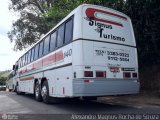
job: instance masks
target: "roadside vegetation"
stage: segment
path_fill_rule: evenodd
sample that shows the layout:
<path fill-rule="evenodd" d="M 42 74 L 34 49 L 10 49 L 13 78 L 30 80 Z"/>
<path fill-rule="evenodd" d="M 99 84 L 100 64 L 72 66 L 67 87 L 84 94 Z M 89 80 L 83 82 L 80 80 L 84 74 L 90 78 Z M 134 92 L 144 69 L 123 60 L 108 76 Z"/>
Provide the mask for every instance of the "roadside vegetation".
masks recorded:
<path fill-rule="evenodd" d="M 141 90 L 148 92 L 152 92 L 160 95 L 160 70 L 159 72 L 160 66 L 160 24 L 160 0 L 10 0 L 11 2 L 9 9 L 17 14 L 19 14 L 19 18 L 12 24 L 12 30 L 8 32 L 8 36 L 10 40 L 15 42 L 14 50 L 22 50 L 26 48 L 34 43 L 52 28 L 63 18 L 71 11 L 79 5 L 83 3 L 87 3 L 99 5 L 115 9 L 124 13 L 128 15 L 131 19 L 133 24 L 136 40 L 138 50 L 138 54 L 139 66 L 140 74 Z"/>
<path fill-rule="evenodd" d="M 6 85 L 6 83 L 7 77 L 9 73 L 8 69 L 7 71 L 1 71 L 0 74 L 0 86 Z"/>

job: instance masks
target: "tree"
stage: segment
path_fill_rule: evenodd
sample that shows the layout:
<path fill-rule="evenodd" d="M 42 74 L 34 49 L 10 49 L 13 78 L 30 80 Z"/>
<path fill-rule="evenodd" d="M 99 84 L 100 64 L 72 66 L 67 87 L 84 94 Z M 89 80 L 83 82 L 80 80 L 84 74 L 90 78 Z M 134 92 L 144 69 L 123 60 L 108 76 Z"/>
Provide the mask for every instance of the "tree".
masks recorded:
<path fill-rule="evenodd" d="M 0 85 L 6 85 L 6 81 L 8 79 L 5 77 L 0 76 Z"/>
<path fill-rule="evenodd" d="M 52 28 L 61 20 L 74 9 L 79 5 L 81 4 L 81 1 L 79 0 L 58 0 L 54 2 L 54 4 L 51 9 L 48 10 L 47 14 L 45 14 L 45 18 L 48 26 L 50 29 Z"/>
<path fill-rule="evenodd" d="M 157 65 L 160 64 L 160 33 L 159 35 L 160 27 L 159 25 L 160 21 L 160 1 L 158 0 L 126 0 L 125 9 L 125 13 L 130 16 L 133 23 L 134 30 L 136 38 L 137 44 L 138 49 L 139 59 L 140 68 L 147 66 Z"/>
<path fill-rule="evenodd" d="M 47 24 L 44 16 L 53 5 L 54 4 L 54 0 L 11 0 L 11 3 L 9 9 L 19 13 L 20 14 L 20 18 L 15 22 L 14 22 L 12 26 L 12 30 L 8 32 L 8 36 L 11 41 L 15 41 L 15 45 L 14 50 L 21 50 L 24 48 L 26 48 L 37 41 L 41 36 L 47 32 L 48 32 L 49 28 Z"/>
<path fill-rule="evenodd" d="M 126 0 L 125 8 L 125 13 L 130 16 L 133 24 L 136 40 L 137 43 L 138 53 L 139 62 L 140 74 L 141 88 L 144 90 L 152 92 L 158 92 L 156 93 L 160 94 L 160 80 L 159 76 L 160 74 L 159 70 L 160 66 L 160 27 L 160 1 L 158 0 Z"/>

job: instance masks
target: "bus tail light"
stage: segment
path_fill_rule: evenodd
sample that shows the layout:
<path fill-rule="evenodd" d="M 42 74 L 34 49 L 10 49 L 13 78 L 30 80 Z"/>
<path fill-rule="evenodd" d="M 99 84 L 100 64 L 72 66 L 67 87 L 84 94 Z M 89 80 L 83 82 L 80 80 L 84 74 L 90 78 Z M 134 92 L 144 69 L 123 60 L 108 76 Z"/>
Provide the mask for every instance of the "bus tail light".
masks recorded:
<path fill-rule="evenodd" d="M 132 73 L 132 77 L 134 78 L 138 78 L 138 74 L 136 73 Z"/>
<path fill-rule="evenodd" d="M 131 73 L 129 72 L 124 72 L 123 75 L 124 78 L 131 78 Z"/>
<path fill-rule="evenodd" d="M 84 77 L 93 77 L 93 71 L 84 71 Z"/>
<path fill-rule="evenodd" d="M 106 71 L 96 71 L 96 77 L 106 78 Z"/>

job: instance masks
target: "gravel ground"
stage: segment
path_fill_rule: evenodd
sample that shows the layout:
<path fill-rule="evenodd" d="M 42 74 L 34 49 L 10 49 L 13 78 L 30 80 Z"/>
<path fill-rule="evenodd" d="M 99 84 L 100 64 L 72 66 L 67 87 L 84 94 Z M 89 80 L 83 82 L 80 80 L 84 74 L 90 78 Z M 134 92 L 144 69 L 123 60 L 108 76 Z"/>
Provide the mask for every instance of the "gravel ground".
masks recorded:
<path fill-rule="evenodd" d="M 133 95 L 117 96 L 104 97 L 100 97 L 98 100 L 101 102 L 105 102 L 104 101 L 106 102 L 118 104 L 126 104 L 130 105 L 134 104 L 139 105 L 151 105 L 160 106 L 160 97 L 150 94 L 141 93 L 139 94 Z"/>

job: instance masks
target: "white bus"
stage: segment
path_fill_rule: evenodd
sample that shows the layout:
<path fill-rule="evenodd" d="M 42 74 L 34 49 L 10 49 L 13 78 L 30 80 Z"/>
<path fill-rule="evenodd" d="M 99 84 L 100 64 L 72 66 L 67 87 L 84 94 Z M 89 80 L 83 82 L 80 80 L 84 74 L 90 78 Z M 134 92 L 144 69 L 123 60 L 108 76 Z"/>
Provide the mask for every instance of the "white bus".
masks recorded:
<path fill-rule="evenodd" d="M 23 93 L 31 93 L 35 95 L 35 99 L 39 101 L 43 100 L 46 103 L 48 103 L 50 97 L 55 98 L 77 97 L 84 98 L 94 98 L 100 96 L 114 95 L 135 94 L 139 92 L 138 70 L 137 51 L 134 34 L 131 21 L 129 17 L 122 13 L 115 10 L 100 6 L 87 4 L 83 4 L 78 7 L 69 14 L 42 38 L 22 56 L 19 59 L 15 64 L 14 69 L 16 72 L 16 89 L 18 94 Z"/>

